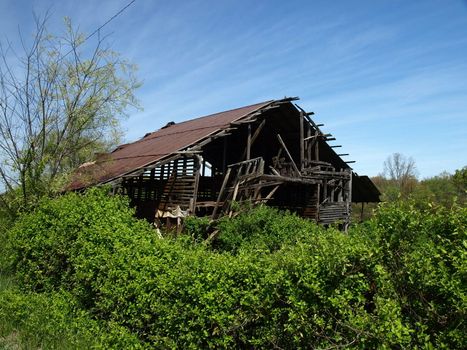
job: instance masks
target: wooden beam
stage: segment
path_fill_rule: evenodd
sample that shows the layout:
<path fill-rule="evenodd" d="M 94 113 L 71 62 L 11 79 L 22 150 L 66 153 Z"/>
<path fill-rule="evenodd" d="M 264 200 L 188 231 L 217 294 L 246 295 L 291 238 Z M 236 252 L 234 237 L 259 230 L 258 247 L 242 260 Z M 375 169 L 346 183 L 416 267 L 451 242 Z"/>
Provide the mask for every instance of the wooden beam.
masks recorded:
<path fill-rule="evenodd" d="M 197 198 L 198 192 L 199 182 L 201 170 L 201 167 L 203 167 L 203 160 L 202 156 L 198 155 L 196 155 L 196 161 L 197 159 L 196 167 L 195 178 L 193 195 L 191 205 L 191 211 L 194 215 L 195 211 Z"/>
<path fill-rule="evenodd" d="M 304 146 L 304 113 L 302 112 L 300 112 L 299 121 L 300 133 L 299 137 L 300 147 L 300 170 L 303 170 L 304 168 L 304 161 L 305 157 Z"/>
<path fill-rule="evenodd" d="M 222 167 L 222 173 L 225 174 L 226 172 L 226 166 L 227 148 L 227 138 L 224 138 L 223 147 Z M 213 170 L 214 169 L 210 170 L 213 171 Z"/>
<path fill-rule="evenodd" d="M 303 112 L 305 117 L 310 124 L 321 134 L 322 134 L 321 130 L 319 128 L 318 124 L 317 124 L 308 116 L 313 115 L 314 115 L 314 112 L 305 112 L 305 110 L 296 104 L 295 105 L 299 110 Z"/>
<path fill-rule="evenodd" d="M 199 154 L 203 152 L 200 150 L 186 150 L 184 151 L 178 151 L 173 153 L 176 154 L 189 154 L 187 155 L 194 154 Z"/>
<path fill-rule="evenodd" d="M 226 175 L 224 177 L 222 185 L 220 190 L 218 196 L 215 207 L 214 206 L 213 212 L 211 218 L 215 220 L 219 204 L 222 198 L 223 193 L 226 187 L 228 180 L 230 176 L 231 168 L 228 168 L 227 171 Z"/>
<path fill-rule="evenodd" d="M 246 160 L 248 160 L 250 159 L 251 149 L 251 141 L 252 137 L 251 130 L 251 124 L 248 124 L 248 134 L 247 138 L 246 155 Z"/>
<path fill-rule="evenodd" d="M 306 145 L 306 154 L 307 162 L 308 164 L 311 160 L 312 147 L 311 142 L 307 142 Z M 310 124 L 307 124 L 307 139 L 309 139 L 312 135 L 312 129 Z"/>
<path fill-rule="evenodd" d="M 257 128 L 251 137 L 250 148 L 256 140 L 264 126 L 266 122 L 265 118 Z M 246 150 L 245 150 L 241 158 L 239 159 L 245 159 L 246 157 Z"/>
<path fill-rule="evenodd" d="M 257 119 L 253 119 L 255 118 L 251 119 L 248 119 L 235 121 L 230 123 L 230 125 L 238 126 L 241 125 L 246 124 L 250 124 L 257 121 Z"/>
<path fill-rule="evenodd" d="M 316 221 L 319 222 L 320 218 L 320 207 L 321 185 L 318 184 L 317 187 L 317 193 L 316 210 Z"/>
<path fill-rule="evenodd" d="M 286 182 L 292 183 L 307 184 L 313 185 L 319 183 L 321 183 L 321 180 L 317 180 L 313 179 L 305 178 L 290 177 L 277 175 L 266 175 L 266 174 L 261 176 L 261 179 L 269 181 Z"/>
<path fill-rule="evenodd" d="M 305 138 L 303 139 L 306 141 L 317 137 L 321 135 L 316 134 L 315 135 L 309 136 L 308 136 Z"/>
<path fill-rule="evenodd" d="M 302 175 L 301 174 L 291 155 L 286 146 L 284 142 L 279 134 L 277 134 L 277 137 L 279 141 L 287 155 L 292 164 L 292 165 L 298 176 Z"/>
<path fill-rule="evenodd" d="M 314 141 L 315 157 L 315 161 L 319 161 L 319 140 L 317 137 Z"/>
<path fill-rule="evenodd" d="M 265 126 L 266 121 L 265 118 L 257 128 L 254 133 L 251 139 L 251 144 L 253 144 L 256 140 L 264 126 Z"/>
<path fill-rule="evenodd" d="M 281 185 L 276 185 L 264 199 L 265 200 L 269 200 L 277 190 L 280 186 Z"/>
<path fill-rule="evenodd" d="M 280 176 L 280 174 L 274 167 L 270 166 L 269 165 L 270 170 L 276 175 Z"/>

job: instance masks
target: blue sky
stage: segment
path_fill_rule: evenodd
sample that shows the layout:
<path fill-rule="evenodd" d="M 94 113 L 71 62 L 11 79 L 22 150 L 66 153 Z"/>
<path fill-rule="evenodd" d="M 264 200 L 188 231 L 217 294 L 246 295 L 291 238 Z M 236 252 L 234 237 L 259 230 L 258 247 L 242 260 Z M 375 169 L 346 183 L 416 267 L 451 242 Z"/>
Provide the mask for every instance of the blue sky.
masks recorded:
<path fill-rule="evenodd" d="M 137 0 L 134 4 L 104 28 L 103 33 L 110 34 L 111 47 L 139 66 L 138 75 L 144 85 L 136 92 L 144 111 L 130 111 L 130 118 L 124 122 L 127 141 L 132 141 L 170 121 L 181 121 L 195 117 L 262 101 L 287 96 L 300 96 L 300 106 L 316 113 L 315 120 L 326 125 L 322 129 L 338 138 L 334 143 L 343 145 L 342 153 L 351 153 L 347 160 L 355 160 L 354 169 L 361 174 L 376 175 L 382 171 L 384 160 L 392 153 L 399 152 L 415 158 L 420 178 L 436 175 L 445 170 L 451 172 L 467 164 L 467 0 L 361 1 L 161 1 Z M 14 40 L 20 27 L 23 33 L 31 32 L 32 10 L 40 14 L 50 8 L 52 15 L 49 24 L 51 31 L 61 31 L 62 17 L 69 16 L 82 31 L 90 33 L 131 0 L 74 1 L 70 0 L 49 1 L 0 0 L 0 38 Z"/>

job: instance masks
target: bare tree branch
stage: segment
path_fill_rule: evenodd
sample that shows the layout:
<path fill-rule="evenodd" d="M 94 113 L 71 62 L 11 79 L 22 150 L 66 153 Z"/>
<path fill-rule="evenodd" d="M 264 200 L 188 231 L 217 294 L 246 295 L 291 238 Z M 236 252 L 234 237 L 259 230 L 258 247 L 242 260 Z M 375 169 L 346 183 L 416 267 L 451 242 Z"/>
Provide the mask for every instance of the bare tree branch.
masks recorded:
<path fill-rule="evenodd" d="M 21 56 L 16 54 L 9 43 L 6 47 L 0 43 L 0 148 L 0 192 L 5 191 L 13 192 L 17 189 L 21 189 L 22 200 L 25 205 L 38 196 L 49 193 L 56 178 L 69 172 L 81 163 L 92 159 L 95 153 L 105 151 L 118 140 L 112 140 L 113 135 L 118 135 L 119 120 L 126 115 L 125 111 L 128 106 L 139 106 L 133 93 L 139 84 L 134 75 L 134 67 L 104 45 L 104 39 L 100 36 L 92 49 L 82 47 L 88 37 L 74 30 L 69 19 L 65 19 L 66 32 L 62 37 L 48 33 L 46 25 L 49 14 L 41 18 L 35 16 L 35 33 L 29 46 L 21 33 L 19 41 L 23 51 Z M 10 60 L 13 52 L 15 59 Z"/>

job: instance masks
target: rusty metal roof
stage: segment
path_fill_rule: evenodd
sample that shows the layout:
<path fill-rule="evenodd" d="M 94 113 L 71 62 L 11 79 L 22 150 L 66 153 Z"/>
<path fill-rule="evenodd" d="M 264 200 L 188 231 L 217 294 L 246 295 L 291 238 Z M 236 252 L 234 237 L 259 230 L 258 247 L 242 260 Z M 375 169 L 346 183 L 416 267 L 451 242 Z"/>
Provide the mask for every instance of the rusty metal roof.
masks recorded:
<path fill-rule="evenodd" d="M 99 156 L 95 162 L 85 163 L 76 170 L 71 183 L 67 189 L 74 190 L 86 187 L 95 184 L 104 183 L 120 177 L 126 174 L 150 165 L 177 152 L 192 146 L 206 138 L 219 132 L 229 127 L 231 123 L 243 118 L 276 101 L 272 100 L 222 112 L 194 119 L 164 127 L 154 132 L 146 134 L 143 138 L 134 142 L 118 146 L 115 150 L 107 154 Z"/>

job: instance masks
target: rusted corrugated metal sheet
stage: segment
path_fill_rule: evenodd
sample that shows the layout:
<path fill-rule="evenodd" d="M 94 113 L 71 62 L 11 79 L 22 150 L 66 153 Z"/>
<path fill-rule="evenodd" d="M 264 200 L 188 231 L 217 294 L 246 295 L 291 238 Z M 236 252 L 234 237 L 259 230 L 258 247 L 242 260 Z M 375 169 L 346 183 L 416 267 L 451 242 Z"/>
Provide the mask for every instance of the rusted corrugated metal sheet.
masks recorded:
<path fill-rule="evenodd" d="M 113 152 L 97 158 L 96 162 L 85 164 L 78 168 L 68 189 L 75 190 L 95 184 L 103 183 L 119 177 L 129 172 L 143 168 L 177 152 L 193 145 L 209 136 L 217 133 L 228 127 L 231 123 L 244 117 L 274 102 L 268 101 L 207 116 L 172 125 L 149 134 L 135 142 L 119 146 Z"/>

